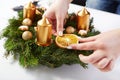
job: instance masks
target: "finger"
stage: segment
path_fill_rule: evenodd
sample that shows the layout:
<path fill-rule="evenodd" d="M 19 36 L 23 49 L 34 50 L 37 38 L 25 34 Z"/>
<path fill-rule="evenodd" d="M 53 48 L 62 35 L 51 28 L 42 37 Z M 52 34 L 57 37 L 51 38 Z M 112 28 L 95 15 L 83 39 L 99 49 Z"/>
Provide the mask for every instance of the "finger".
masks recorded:
<path fill-rule="evenodd" d="M 59 16 L 57 16 L 57 34 L 61 36 L 63 35 L 63 28 L 64 18 L 63 18 Z"/>
<path fill-rule="evenodd" d="M 91 37 L 83 38 L 79 37 L 79 41 L 82 42 L 86 42 L 95 41 L 97 38 L 97 36 L 93 36 Z"/>
<path fill-rule="evenodd" d="M 47 18 L 54 19 L 55 19 L 53 12 L 50 10 L 49 10 L 45 11 L 45 12 L 42 16 Z"/>
<path fill-rule="evenodd" d="M 56 29 L 56 19 L 54 19 L 52 20 L 51 18 L 52 24 L 52 29 L 56 32 L 57 32 Z"/>
<path fill-rule="evenodd" d="M 52 34 L 56 36 L 57 35 L 56 28 L 56 20 L 54 19 L 47 18 L 48 20 L 52 25 Z"/>
<path fill-rule="evenodd" d="M 89 42 L 77 44 L 73 44 L 67 47 L 69 49 L 82 50 L 94 50 L 98 48 L 96 47 L 98 47 L 96 42 L 94 40 L 93 42 Z"/>
<path fill-rule="evenodd" d="M 54 24 L 56 23 L 54 21 L 56 20 L 49 18 L 46 17 L 50 24 L 52 24 L 52 26 L 56 26 Z"/>
<path fill-rule="evenodd" d="M 110 60 L 108 58 L 104 58 L 94 64 L 96 67 L 101 69 L 105 68 L 108 64 Z"/>
<path fill-rule="evenodd" d="M 104 68 L 102 69 L 100 68 L 98 69 L 104 72 L 107 72 L 112 70 L 114 66 L 115 61 L 111 60 L 112 61 L 109 61 L 108 65 Z"/>
<path fill-rule="evenodd" d="M 103 54 L 99 51 L 95 51 L 94 53 L 88 56 L 85 56 L 81 54 L 79 56 L 80 60 L 85 63 L 89 63 L 94 64 L 95 63 L 104 57 L 105 57 L 104 54 Z"/>
<path fill-rule="evenodd" d="M 43 15 L 44 18 L 45 16 L 48 20 L 50 24 L 51 23 L 53 26 L 57 26 L 55 25 L 56 23 L 56 19 L 54 15 L 54 14 L 51 13 L 49 9 L 49 11 L 47 10 Z"/>

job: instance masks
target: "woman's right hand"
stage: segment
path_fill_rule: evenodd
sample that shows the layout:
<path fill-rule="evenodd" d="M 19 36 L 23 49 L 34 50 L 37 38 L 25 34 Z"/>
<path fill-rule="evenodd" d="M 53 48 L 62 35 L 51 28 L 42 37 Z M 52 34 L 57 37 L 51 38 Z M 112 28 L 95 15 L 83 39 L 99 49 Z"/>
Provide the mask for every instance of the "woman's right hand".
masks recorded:
<path fill-rule="evenodd" d="M 63 30 L 64 20 L 66 16 L 69 6 L 70 1 L 68 0 L 55 0 L 55 2 L 53 2 L 53 4 L 49 7 L 51 8 L 48 8 L 46 12 L 45 11 L 44 15 L 50 22 L 51 24 L 52 22 L 53 28 L 53 34 L 58 35 L 62 35 L 63 34 Z"/>

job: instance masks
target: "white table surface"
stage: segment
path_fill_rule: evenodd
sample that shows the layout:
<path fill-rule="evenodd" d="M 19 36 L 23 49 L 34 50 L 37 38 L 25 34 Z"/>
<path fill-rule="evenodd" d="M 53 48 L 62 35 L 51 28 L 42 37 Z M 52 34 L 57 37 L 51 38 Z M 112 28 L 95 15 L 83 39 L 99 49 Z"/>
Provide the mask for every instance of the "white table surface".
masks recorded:
<path fill-rule="evenodd" d="M 53 69 L 41 66 L 38 67 L 33 69 L 26 69 L 20 66 L 18 62 L 13 60 L 12 56 L 6 59 L 4 56 L 4 51 L 5 51 L 3 47 L 4 39 L 0 40 L 0 80 L 120 80 L 120 59 L 117 60 L 114 69 L 110 72 L 101 72 L 97 69 L 91 65 L 90 64 L 88 69 L 84 69 L 78 64 L 73 65 L 69 66 L 64 65 L 61 67 Z M 87 10 L 91 13 L 92 18 L 93 16 L 94 18 L 94 24 L 96 28 L 102 32 L 110 30 L 116 28 L 120 28 L 120 15 L 117 15 L 109 13 L 96 10 L 90 9 Z M 31 0 L 2 0 L 0 3 L 0 31 L 5 28 L 5 27 L 8 23 L 8 19 L 14 16 L 15 16 L 16 13 L 12 11 L 12 8 L 15 6 L 27 3 L 27 2 Z M 76 11 L 81 10 L 81 8 L 80 6 L 76 6 L 71 4 L 70 6 L 70 10 L 68 11 L 78 12 Z M 43 0 L 45 1 L 47 0 Z"/>

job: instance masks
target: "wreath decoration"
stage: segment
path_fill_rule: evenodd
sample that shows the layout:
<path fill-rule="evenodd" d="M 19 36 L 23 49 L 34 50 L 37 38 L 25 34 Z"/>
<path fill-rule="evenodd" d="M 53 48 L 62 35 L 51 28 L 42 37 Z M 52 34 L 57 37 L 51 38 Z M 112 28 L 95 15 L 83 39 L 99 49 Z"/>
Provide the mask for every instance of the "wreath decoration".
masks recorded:
<path fill-rule="evenodd" d="M 43 65 L 47 66 L 51 68 L 54 68 L 62 66 L 64 64 L 70 65 L 75 64 L 80 64 L 82 67 L 87 68 L 87 64 L 84 63 L 80 61 L 78 55 L 80 54 L 89 55 L 94 51 L 86 51 L 74 50 L 70 50 L 63 48 L 58 47 L 55 42 L 55 40 L 56 36 L 52 35 L 52 43 L 48 46 L 40 46 L 36 44 L 36 35 L 35 26 L 37 26 L 37 22 L 42 19 L 42 16 L 45 11 L 45 8 L 41 7 L 37 8 L 31 3 L 30 2 L 27 6 L 28 9 L 22 9 L 16 12 L 18 13 L 17 17 L 11 17 L 13 18 L 9 19 L 9 23 L 6 27 L 6 28 L 2 30 L 1 38 L 5 38 L 5 40 L 4 47 L 6 51 L 5 55 L 7 56 L 10 54 L 12 54 L 14 57 L 14 59 L 19 60 L 20 65 L 27 68 L 30 67 L 34 67 L 39 65 Z M 83 37 L 87 37 L 96 35 L 100 33 L 99 31 L 95 30 L 93 23 L 93 19 L 92 17 L 89 21 L 89 29 L 85 35 L 83 31 L 83 34 L 79 33 L 77 28 L 75 27 L 78 25 L 78 21 L 75 19 L 79 17 L 74 13 L 68 13 L 66 20 L 65 18 L 65 23 L 64 27 L 65 29 L 64 33 L 71 33 Z M 35 13 L 29 12 L 29 11 L 33 10 L 34 7 L 35 9 Z M 30 15 L 29 18 L 28 17 L 28 15 Z M 27 16 L 25 19 L 26 14 Z M 25 5 L 24 8 L 26 8 Z"/>

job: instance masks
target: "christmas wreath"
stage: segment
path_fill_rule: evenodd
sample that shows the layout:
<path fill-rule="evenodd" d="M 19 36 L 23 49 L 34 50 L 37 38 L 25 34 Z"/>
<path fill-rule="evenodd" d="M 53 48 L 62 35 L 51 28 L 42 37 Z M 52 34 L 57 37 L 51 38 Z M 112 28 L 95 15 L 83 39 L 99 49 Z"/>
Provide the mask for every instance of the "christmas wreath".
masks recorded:
<path fill-rule="evenodd" d="M 35 9 L 35 14 L 32 13 L 32 14 L 33 15 L 28 18 L 23 17 L 28 14 L 30 15 L 31 13 L 31 11 L 29 14 L 30 9 L 28 11 L 28 13 L 26 9 L 24 12 L 24 9 L 22 10 L 17 11 L 18 14 L 17 17 L 12 17 L 14 18 L 9 19 L 9 24 L 2 32 L 2 38 L 5 38 L 4 48 L 8 52 L 4 54 L 7 55 L 11 54 L 13 55 L 15 59 L 19 60 L 20 65 L 21 65 L 24 67 L 33 67 L 39 65 L 43 65 L 47 66 L 51 68 L 59 67 L 63 65 L 64 64 L 70 65 L 73 64 L 79 64 L 85 68 L 87 68 L 87 64 L 84 63 L 80 61 L 78 55 L 80 54 L 89 55 L 94 51 L 86 51 L 74 50 L 70 50 L 63 48 L 58 47 L 55 42 L 55 40 L 56 36 L 52 35 L 52 43 L 48 46 L 40 46 L 36 44 L 36 35 L 35 26 L 37 26 L 37 22 L 42 19 L 42 16 L 45 10 L 43 7 L 40 7 Z M 65 30 L 64 32 L 65 34 L 70 33 L 83 37 L 87 37 L 96 35 L 100 33 L 100 32 L 95 30 L 93 23 L 93 19 L 92 17 L 89 21 L 89 29 L 88 31 L 84 33 L 84 31 L 81 33 L 80 34 L 76 27 L 78 23 L 78 21 L 76 21 L 76 17 L 77 17 L 75 13 L 68 13 L 67 17 L 65 20 L 65 24 L 64 26 Z M 35 7 L 32 4 L 32 8 Z M 31 21 L 32 19 L 32 23 Z"/>

